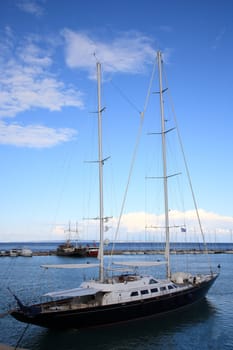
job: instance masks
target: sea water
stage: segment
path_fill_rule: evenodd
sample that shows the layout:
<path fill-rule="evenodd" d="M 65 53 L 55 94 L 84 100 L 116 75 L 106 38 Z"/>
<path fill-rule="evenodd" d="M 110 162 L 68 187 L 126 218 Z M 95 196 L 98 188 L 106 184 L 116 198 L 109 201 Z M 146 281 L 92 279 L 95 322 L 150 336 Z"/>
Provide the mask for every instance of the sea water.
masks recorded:
<path fill-rule="evenodd" d="M 210 290 L 206 298 L 192 306 L 157 317 L 94 329 L 58 331 L 45 329 L 40 327 L 20 323 L 8 315 L 0 319 L 0 342 L 14 346 L 18 343 L 19 347 L 36 350 L 75 350 L 79 349 L 92 350 L 125 350 L 186 349 L 233 349 L 233 334 L 232 330 L 233 318 L 233 309 L 232 305 L 233 291 L 232 271 L 233 261 L 233 254 L 210 254 L 211 266 L 215 271 L 220 264 L 220 275 Z M 4 314 L 14 303 L 14 298 L 8 288 L 26 303 L 38 301 L 37 297 L 49 291 L 77 287 L 85 279 L 95 277 L 98 269 L 76 270 L 44 270 L 39 266 L 43 264 L 72 263 L 77 262 L 77 258 L 70 258 L 54 256 L 33 256 L 32 258 L 24 257 L 0 257 L 0 312 Z M 208 263 L 204 254 L 191 254 L 185 255 L 177 254 L 171 256 L 171 261 L 176 271 L 190 269 L 194 272 L 207 272 Z M 115 256 L 115 259 L 144 260 L 161 259 L 161 255 L 130 256 Z M 142 272 L 152 273 L 162 277 L 164 272 L 162 266 L 154 271 L 150 268 Z M 78 262 L 87 262 L 88 258 L 79 258 Z M 111 258 L 107 256 L 107 263 Z M 96 261 L 92 257 L 91 262 Z"/>

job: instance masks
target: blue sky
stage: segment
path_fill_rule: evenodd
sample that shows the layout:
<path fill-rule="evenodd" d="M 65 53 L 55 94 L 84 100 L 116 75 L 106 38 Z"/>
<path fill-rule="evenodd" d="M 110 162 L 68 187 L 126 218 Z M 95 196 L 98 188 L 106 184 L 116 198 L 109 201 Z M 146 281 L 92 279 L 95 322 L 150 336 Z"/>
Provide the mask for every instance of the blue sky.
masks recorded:
<path fill-rule="evenodd" d="M 103 115 L 104 155 L 112 157 L 104 166 L 106 187 L 105 194 L 105 215 L 114 217 L 109 221 L 108 237 L 112 238 L 119 214 L 140 120 L 140 113 L 143 109 L 155 58 L 156 51 L 161 49 L 164 55 L 165 70 L 180 129 L 200 212 L 207 235 L 207 240 L 230 241 L 233 227 L 232 185 L 233 115 L 231 103 L 233 87 L 233 26 L 232 22 L 233 4 L 230 0 L 187 1 L 183 0 L 163 1 L 151 0 L 139 1 L 121 0 L 117 1 L 39 0 L 6 0 L 0 4 L 0 153 L 1 164 L 0 240 L 7 241 L 54 239 L 64 239 L 67 223 L 78 221 L 81 239 L 97 237 L 97 223 L 81 219 L 98 216 L 97 195 L 98 181 L 96 165 L 84 162 L 97 159 L 96 114 L 96 93 L 95 68 L 97 59 L 101 62 L 103 71 L 102 104 L 107 107 Z M 156 192 L 156 202 L 158 209 L 145 204 L 150 188 L 144 182 L 145 175 L 159 176 L 151 166 L 152 174 L 146 168 L 151 161 L 144 147 L 140 144 L 138 156 L 128 194 L 120 239 L 145 239 L 143 226 L 159 223 L 163 212 L 160 192 Z M 175 200 L 170 202 L 171 220 L 181 225 L 186 224 L 192 238 L 196 229 L 193 220 L 193 205 L 187 199 L 175 212 Z M 146 145 L 150 144 L 152 138 L 145 137 L 148 131 L 157 131 L 158 126 L 150 122 L 159 100 L 153 97 L 146 113 L 142 135 Z M 149 232 L 146 238 L 153 239 L 155 234 Z M 177 231 L 173 239 L 180 239 Z"/>

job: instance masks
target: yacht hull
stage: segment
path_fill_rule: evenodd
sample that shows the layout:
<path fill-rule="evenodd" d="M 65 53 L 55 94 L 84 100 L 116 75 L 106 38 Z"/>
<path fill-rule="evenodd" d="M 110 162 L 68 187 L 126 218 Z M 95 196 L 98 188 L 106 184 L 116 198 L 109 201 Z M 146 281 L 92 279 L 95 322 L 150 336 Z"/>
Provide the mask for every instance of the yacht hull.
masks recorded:
<path fill-rule="evenodd" d="M 102 326 L 109 324 L 124 322 L 142 318 L 154 316 L 169 312 L 194 303 L 204 298 L 217 276 L 216 274 L 211 280 L 192 286 L 188 289 L 165 295 L 123 303 L 73 310 L 46 312 L 40 312 L 40 304 L 34 306 L 30 311 L 26 310 L 25 311 L 16 309 L 11 311 L 11 315 L 16 319 L 22 322 L 28 323 L 48 328 L 60 329 L 75 328 L 77 329 Z"/>

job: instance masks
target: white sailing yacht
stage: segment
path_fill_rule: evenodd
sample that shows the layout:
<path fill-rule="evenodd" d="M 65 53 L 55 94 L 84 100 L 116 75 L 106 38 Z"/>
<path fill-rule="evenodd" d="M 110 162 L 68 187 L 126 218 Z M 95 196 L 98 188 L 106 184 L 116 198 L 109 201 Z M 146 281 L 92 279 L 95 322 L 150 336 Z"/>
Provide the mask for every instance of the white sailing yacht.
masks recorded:
<path fill-rule="evenodd" d="M 103 168 L 104 160 L 102 154 L 102 131 L 101 80 L 101 65 L 97 62 L 98 92 L 98 105 L 99 177 L 100 213 L 99 217 L 100 229 L 99 264 L 44 265 L 43 268 L 90 268 L 99 266 L 99 280 L 84 281 L 78 288 L 47 293 L 45 296 L 52 299 L 47 302 L 30 305 L 25 305 L 15 296 L 18 306 L 10 312 L 13 317 L 20 321 L 50 328 L 85 328 L 107 324 L 127 321 L 165 313 L 196 302 L 204 297 L 216 279 L 218 274 L 211 271 L 207 274 L 192 274 L 184 272 L 171 273 L 169 247 L 169 221 L 166 158 L 166 135 L 163 106 L 162 65 L 161 51 L 157 55 L 159 73 L 160 93 L 161 129 L 163 152 L 163 181 L 165 216 L 166 244 L 165 261 L 139 262 L 130 261 L 118 263 L 122 268 L 121 272 L 109 277 L 104 264 L 104 239 L 103 186 Z M 160 279 L 153 275 L 140 275 L 131 269 L 157 265 L 166 264 L 167 275 L 165 279 Z"/>

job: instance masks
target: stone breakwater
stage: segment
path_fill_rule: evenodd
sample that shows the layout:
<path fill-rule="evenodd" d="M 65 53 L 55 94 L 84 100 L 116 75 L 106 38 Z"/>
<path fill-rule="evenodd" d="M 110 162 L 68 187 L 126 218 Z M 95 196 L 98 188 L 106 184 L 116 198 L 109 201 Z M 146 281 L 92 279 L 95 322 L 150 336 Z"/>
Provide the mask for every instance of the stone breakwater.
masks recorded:
<path fill-rule="evenodd" d="M 113 252 L 110 250 L 105 250 L 104 254 L 107 255 L 112 255 L 110 254 L 117 255 L 145 255 L 143 254 L 150 255 L 154 255 L 158 254 L 159 255 L 163 255 L 165 251 L 161 250 L 126 250 L 128 251 L 122 250 L 114 250 Z M 191 249 L 178 249 L 174 250 L 174 249 L 169 252 L 172 254 L 202 254 L 206 252 L 207 251 L 195 249 L 189 250 Z M 57 254 L 56 250 L 52 250 L 48 251 L 34 251 L 32 255 L 33 256 L 53 256 L 57 255 Z M 213 249 L 208 251 L 209 254 L 233 254 L 233 250 L 228 250 L 222 249 L 224 250 L 217 250 Z M 4 256 L 8 256 L 6 255 L 1 255 Z"/>
<path fill-rule="evenodd" d="M 110 250 L 106 249 L 104 252 L 105 255 L 145 255 L 143 254 L 151 255 L 162 255 L 164 254 L 164 250 L 157 250 L 159 249 L 154 250 L 150 249 L 146 250 L 139 250 L 135 249 L 129 250 L 116 250 L 116 248 L 113 252 Z M 173 254 L 203 254 L 207 252 L 205 250 L 197 249 L 171 249 L 170 253 Z M 32 256 L 52 256 L 57 255 L 57 251 L 55 250 L 49 250 L 47 251 L 44 250 L 40 251 L 34 251 L 32 252 Z M 207 251 L 210 254 L 233 254 L 233 250 L 231 249 L 211 249 Z M 0 257 L 2 257 L 11 256 L 9 252 L 7 251 L 0 251 Z"/>

